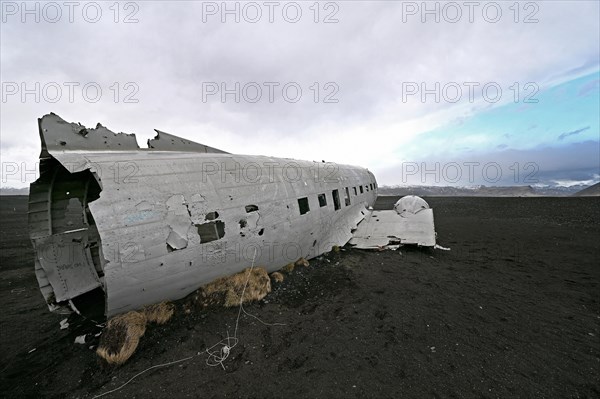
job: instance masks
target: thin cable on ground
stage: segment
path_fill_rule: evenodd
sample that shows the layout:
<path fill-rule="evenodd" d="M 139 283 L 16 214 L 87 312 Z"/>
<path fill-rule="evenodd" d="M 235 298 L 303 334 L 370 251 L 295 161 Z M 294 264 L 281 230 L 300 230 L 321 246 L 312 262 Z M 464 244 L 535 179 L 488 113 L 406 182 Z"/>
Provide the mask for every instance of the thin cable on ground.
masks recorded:
<path fill-rule="evenodd" d="M 92 399 L 100 398 L 101 397 L 117 391 L 123 388 L 136 378 L 141 375 L 155 368 L 163 367 L 178 363 L 192 359 L 192 358 L 196 356 L 191 356 L 186 358 L 162 364 L 152 366 L 140 372 L 132 377 L 125 383 L 118 387 L 114 389 L 95 396 Z"/>
<path fill-rule="evenodd" d="M 232 349 L 236 346 L 239 341 L 237 335 L 240 317 L 242 312 L 245 314 L 254 318 L 263 324 L 268 326 L 285 325 L 280 323 L 271 324 L 264 322 L 258 317 L 247 312 L 243 307 L 243 303 L 245 292 L 251 276 L 255 263 L 255 259 L 257 250 L 255 249 L 251 265 L 241 294 L 237 318 L 236 319 L 235 328 L 233 337 L 230 337 L 228 331 L 227 337 L 206 350 L 209 356 L 206 360 L 206 364 L 211 367 L 220 366 L 225 370 L 223 363 L 229 356 Z M 217 347 L 221 347 L 217 350 L 215 348 Z"/>
<path fill-rule="evenodd" d="M 255 319 L 261 323 L 266 326 L 285 326 L 288 324 L 282 323 L 267 323 L 263 321 L 258 317 L 252 314 L 247 312 L 243 307 L 243 305 L 241 305 L 241 308 L 244 314 L 251 317 Z"/>
<path fill-rule="evenodd" d="M 253 317 L 264 325 L 269 326 L 284 326 L 284 323 L 266 323 L 256 316 L 249 313 L 243 308 L 243 300 L 246 288 L 248 284 L 254 265 L 256 254 L 256 247 L 255 249 L 252 264 L 243 288 L 235 326 L 234 336 L 230 337 L 227 331 L 227 337 L 214 345 L 204 351 L 209 355 L 206 361 L 207 365 L 212 367 L 220 365 L 225 370 L 223 363 L 229 356 L 232 349 L 236 346 L 239 341 L 237 335 L 240 317 L 242 312 L 246 315 Z M 153 369 L 163 367 L 190 360 L 199 355 L 205 352 L 198 352 L 197 355 L 190 356 L 185 358 L 166 363 L 155 365 L 148 368 L 131 377 L 127 382 L 116 388 L 93 397 L 92 399 L 96 399 L 109 394 L 119 391 L 139 376 Z M 216 347 L 221 349 L 215 350 Z"/>

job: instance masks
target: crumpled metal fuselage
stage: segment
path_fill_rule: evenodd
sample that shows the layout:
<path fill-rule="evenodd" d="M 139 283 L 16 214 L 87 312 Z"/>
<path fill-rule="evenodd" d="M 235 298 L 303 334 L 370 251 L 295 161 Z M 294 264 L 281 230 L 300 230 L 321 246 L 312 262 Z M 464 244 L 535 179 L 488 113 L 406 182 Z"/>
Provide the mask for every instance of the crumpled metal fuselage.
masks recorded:
<path fill-rule="evenodd" d="M 39 120 L 42 145 L 39 179 L 31 185 L 29 222 L 36 258 L 36 274 L 43 294 L 51 309 L 81 309 L 90 301 L 104 301 L 105 315 L 110 316 L 154 303 L 181 298 L 214 279 L 241 271 L 252 263 L 273 271 L 301 257 L 309 259 L 331 250 L 332 246 L 345 244 L 376 198 L 377 184 L 372 173 L 360 167 L 259 156 L 235 155 L 160 132 L 147 149 L 139 149 L 133 135 L 116 134 L 101 126 L 91 129 L 66 122 L 51 113 Z"/>

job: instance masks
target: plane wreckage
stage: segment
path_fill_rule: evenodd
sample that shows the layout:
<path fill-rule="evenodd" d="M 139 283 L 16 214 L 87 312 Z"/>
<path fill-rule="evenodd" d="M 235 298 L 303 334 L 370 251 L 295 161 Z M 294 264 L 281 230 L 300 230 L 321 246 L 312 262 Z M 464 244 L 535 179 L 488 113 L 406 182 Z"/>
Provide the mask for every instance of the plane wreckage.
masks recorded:
<path fill-rule="evenodd" d="M 390 211 L 373 211 L 378 185 L 370 170 L 354 166 L 271 157 L 233 154 L 159 131 L 146 148 L 139 148 L 134 134 L 114 133 L 100 124 L 94 129 L 65 121 L 55 114 L 48 114 L 38 120 L 41 141 L 40 176 L 30 187 L 29 206 L 29 229 L 35 253 L 35 270 L 41 291 L 51 311 L 83 313 L 91 304 L 100 305 L 108 317 L 156 303 L 182 298 L 208 282 L 242 271 L 252 262 L 272 272 L 300 258 L 310 259 L 348 243 L 360 249 L 381 248 L 402 244 L 435 246 L 433 210 L 419 197 L 403 197 Z"/>

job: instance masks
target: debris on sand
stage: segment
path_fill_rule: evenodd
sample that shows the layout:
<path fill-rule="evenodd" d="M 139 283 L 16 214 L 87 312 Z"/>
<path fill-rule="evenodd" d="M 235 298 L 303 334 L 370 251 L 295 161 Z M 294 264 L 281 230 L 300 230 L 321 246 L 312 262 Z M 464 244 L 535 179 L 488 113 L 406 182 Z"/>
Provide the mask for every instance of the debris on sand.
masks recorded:
<path fill-rule="evenodd" d="M 310 265 L 308 261 L 304 258 L 302 257 L 295 261 L 295 262 L 287 264 L 287 265 L 280 269 L 280 272 L 283 272 L 289 274 L 296 268 L 294 267 L 307 267 Z"/>
<path fill-rule="evenodd" d="M 229 307 L 239 306 L 241 300 L 244 303 L 261 300 L 271 291 L 271 281 L 267 272 L 264 268 L 258 268 L 248 268 L 234 275 L 218 279 L 202 287 L 191 296 L 193 302 L 196 306 L 200 305 L 204 307 L 215 305 Z"/>
<path fill-rule="evenodd" d="M 127 361 L 133 354 L 138 346 L 139 340 L 145 333 L 147 320 L 145 313 L 134 311 L 112 317 L 108 322 L 104 332 L 101 337 L 99 345 L 96 354 L 110 365 L 121 365 Z"/>
<path fill-rule="evenodd" d="M 297 267 L 302 267 L 300 266 L 307 267 L 310 265 L 308 261 L 304 258 L 300 258 L 293 264 Z"/>
<path fill-rule="evenodd" d="M 157 304 L 151 305 L 144 307 L 143 312 L 148 322 L 152 322 L 160 325 L 164 324 L 170 320 L 174 313 L 175 309 L 174 305 L 166 302 L 162 302 Z"/>
<path fill-rule="evenodd" d="M 284 280 L 284 276 L 282 273 L 278 272 L 275 272 L 270 275 L 274 282 L 279 283 L 283 282 Z"/>
<path fill-rule="evenodd" d="M 280 269 L 281 272 L 290 273 L 294 270 L 294 263 L 290 263 Z"/>
<path fill-rule="evenodd" d="M 86 334 L 78 336 L 77 336 L 74 341 L 74 343 L 79 344 L 85 344 L 86 342 Z"/>
<path fill-rule="evenodd" d="M 138 311 L 133 311 L 114 317 L 109 320 L 100 340 L 96 354 L 110 365 L 122 365 L 133 355 L 139 343 L 140 338 L 144 335 L 147 323 L 165 324 L 175 313 L 175 305 L 166 302 L 146 306 Z M 264 268 L 248 268 L 229 277 L 224 277 L 214 281 L 202 287 L 189 296 L 190 300 L 183 306 L 186 314 L 191 313 L 192 307 L 213 305 L 229 307 L 239 306 L 241 300 L 244 303 L 263 299 L 271 290 L 271 279 Z"/>

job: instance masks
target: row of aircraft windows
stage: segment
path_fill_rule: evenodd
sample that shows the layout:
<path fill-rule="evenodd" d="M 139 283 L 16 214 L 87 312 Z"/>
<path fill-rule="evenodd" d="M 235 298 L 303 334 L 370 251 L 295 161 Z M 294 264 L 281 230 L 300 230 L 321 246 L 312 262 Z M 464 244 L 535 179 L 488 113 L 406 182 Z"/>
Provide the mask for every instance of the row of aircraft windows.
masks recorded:
<path fill-rule="evenodd" d="M 308 197 L 303 197 L 298 199 L 298 202 L 300 215 L 304 215 L 310 211 Z M 358 196 L 359 190 L 362 195 L 366 189 L 367 193 L 370 189 L 372 191 L 377 188 L 376 184 L 371 183 L 364 186 L 356 186 L 352 187 L 354 194 L 354 196 Z M 339 189 L 333 189 L 332 192 L 332 197 L 335 211 L 341 209 L 341 205 L 339 193 Z M 319 206 L 322 207 L 327 206 L 327 198 L 325 192 L 317 195 Z M 350 194 L 350 187 L 345 187 L 344 194 L 345 194 L 344 199 L 345 206 L 351 205 Z"/>

